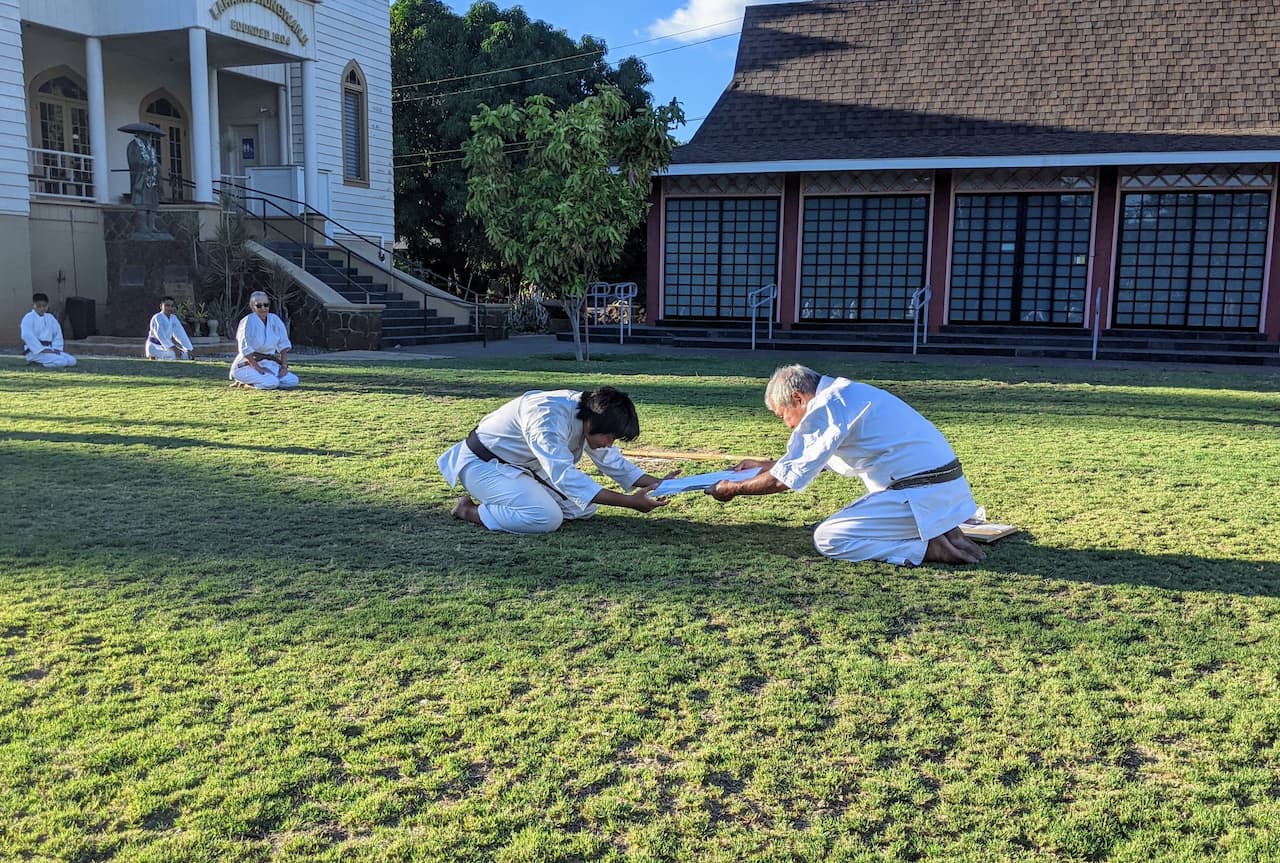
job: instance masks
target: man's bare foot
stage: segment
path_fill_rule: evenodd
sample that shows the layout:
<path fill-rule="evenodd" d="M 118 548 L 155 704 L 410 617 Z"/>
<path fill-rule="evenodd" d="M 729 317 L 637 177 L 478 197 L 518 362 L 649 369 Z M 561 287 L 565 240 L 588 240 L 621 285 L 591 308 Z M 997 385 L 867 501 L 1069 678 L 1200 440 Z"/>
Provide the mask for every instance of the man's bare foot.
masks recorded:
<path fill-rule="evenodd" d="M 929 540 L 924 558 L 924 562 L 936 562 L 958 564 L 976 563 L 985 558 L 985 553 L 963 535 L 957 526 L 946 533 L 933 538 Z M 953 534 L 959 534 L 963 543 L 953 539 Z"/>
<path fill-rule="evenodd" d="M 459 498 L 450 512 L 451 516 L 456 519 L 466 521 L 475 524 L 483 524 L 478 513 L 478 504 L 469 496 L 465 495 Z"/>
<path fill-rule="evenodd" d="M 947 532 L 946 536 L 953 546 L 957 548 L 966 550 L 972 554 L 976 555 L 979 561 L 984 560 L 987 556 L 986 552 L 981 546 L 965 535 L 961 527 L 958 526 Z"/>

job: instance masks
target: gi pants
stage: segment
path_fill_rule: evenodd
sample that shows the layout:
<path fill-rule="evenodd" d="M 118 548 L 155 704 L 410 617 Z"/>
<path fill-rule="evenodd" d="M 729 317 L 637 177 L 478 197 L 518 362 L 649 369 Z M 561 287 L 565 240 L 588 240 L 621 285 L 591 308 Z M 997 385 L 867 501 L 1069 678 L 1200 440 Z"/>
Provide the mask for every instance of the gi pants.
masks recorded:
<path fill-rule="evenodd" d="M 148 341 L 145 348 L 145 356 L 150 359 L 167 361 L 178 360 L 179 356 L 174 348 L 162 345 L 158 345 L 152 342 Z M 191 353 L 185 350 L 182 359 L 191 359 Z"/>
<path fill-rule="evenodd" d="M 960 524 L 976 510 L 967 481 L 961 478 L 947 483 L 901 490 L 887 489 L 870 493 L 845 507 L 817 526 L 814 533 L 815 548 L 825 556 L 848 561 L 877 560 L 897 565 L 919 565 L 923 560 L 929 539 L 944 533 Z"/>
<path fill-rule="evenodd" d="M 590 518 L 598 508 L 593 504 L 583 507 L 558 495 L 532 477 L 528 472 L 512 465 L 475 459 L 465 464 L 459 475 L 459 480 L 470 496 L 479 502 L 478 511 L 481 521 L 488 530 L 520 534 L 538 534 L 552 532 L 559 528 L 564 520 Z"/>
<path fill-rule="evenodd" d="M 247 363 L 234 369 L 232 373 L 234 379 L 239 382 L 259 389 L 270 390 L 280 388 L 288 389 L 298 386 L 299 380 L 295 373 L 288 372 L 282 377 L 278 376 L 280 366 L 275 360 L 258 360 L 259 364 L 266 372 L 260 373 Z"/>
<path fill-rule="evenodd" d="M 36 354 L 27 354 L 27 363 L 39 365 L 45 368 L 54 369 L 65 368 L 75 366 L 77 361 L 73 356 L 64 352 L 58 354 L 47 352 L 43 352 Z"/>

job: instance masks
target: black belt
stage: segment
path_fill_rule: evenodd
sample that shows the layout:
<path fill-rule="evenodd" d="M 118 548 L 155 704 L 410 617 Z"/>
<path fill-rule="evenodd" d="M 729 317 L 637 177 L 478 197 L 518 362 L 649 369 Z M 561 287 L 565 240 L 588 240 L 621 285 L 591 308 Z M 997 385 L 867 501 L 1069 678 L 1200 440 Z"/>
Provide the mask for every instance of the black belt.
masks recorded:
<path fill-rule="evenodd" d="M 964 477 L 960 462 L 957 458 L 945 465 L 931 470 L 914 474 L 894 481 L 886 487 L 891 490 L 900 490 L 948 482 Z"/>
<path fill-rule="evenodd" d="M 534 479 L 564 500 L 569 500 L 566 495 L 532 470 L 523 466 L 513 465 L 495 454 L 480 441 L 477 431 L 474 427 L 465 440 L 465 444 L 472 453 L 483 461 L 490 462 L 494 461 L 516 467 L 525 472 Z"/>
<path fill-rule="evenodd" d="M 41 345 L 45 347 L 52 347 L 52 340 L 38 340 Z M 30 349 L 24 347 L 24 354 L 28 354 L 31 353 Z"/>

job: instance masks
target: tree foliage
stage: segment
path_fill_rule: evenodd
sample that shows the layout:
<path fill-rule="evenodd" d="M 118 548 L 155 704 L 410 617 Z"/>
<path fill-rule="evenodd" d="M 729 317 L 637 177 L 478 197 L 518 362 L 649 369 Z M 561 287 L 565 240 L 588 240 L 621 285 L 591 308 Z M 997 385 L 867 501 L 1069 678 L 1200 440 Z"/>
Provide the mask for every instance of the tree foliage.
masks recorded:
<path fill-rule="evenodd" d="M 656 108 L 631 106 L 615 88 L 603 87 L 599 92 L 558 111 L 547 96 L 529 96 L 522 107 L 514 103 L 480 109 L 471 122 L 472 136 L 464 146 L 468 193 L 467 212 L 483 224 L 486 238 L 503 259 L 546 292 L 562 297 L 572 323 L 578 359 L 583 359 L 578 322 L 586 286 L 621 255 L 629 234 L 641 224 L 647 212 L 652 174 L 667 167 L 676 142 L 670 131 L 684 120 L 678 102 Z"/>
<path fill-rule="evenodd" d="M 391 7 L 392 62 L 396 175 L 396 229 L 414 259 L 445 273 L 468 273 L 483 281 L 511 275 L 474 220 L 466 215 L 466 184 L 461 148 L 470 133 L 470 121 L 481 105 L 542 95 L 563 108 L 612 85 L 632 109 L 651 104 L 646 87 L 652 80 L 640 59 L 629 57 L 613 68 L 604 60 L 605 42 L 586 35 L 577 41 L 545 22 L 531 19 L 519 6 L 501 11 L 495 2 L 477 2 L 463 16 L 452 12 L 442 0 L 397 0 Z"/>

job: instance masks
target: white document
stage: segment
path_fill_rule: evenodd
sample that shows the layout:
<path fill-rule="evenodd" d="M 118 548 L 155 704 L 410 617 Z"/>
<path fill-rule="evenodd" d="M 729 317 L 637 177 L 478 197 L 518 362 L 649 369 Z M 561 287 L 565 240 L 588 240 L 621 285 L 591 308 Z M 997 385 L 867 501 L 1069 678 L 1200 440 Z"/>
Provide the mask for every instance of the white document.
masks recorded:
<path fill-rule="evenodd" d="M 743 481 L 754 477 L 760 473 L 761 468 L 751 468 L 744 470 L 729 470 L 684 476 L 680 476 L 662 481 L 649 495 L 656 497 L 662 497 L 684 492 L 704 490 L 711 487 L 721 480 L 738 481 Z"/>

